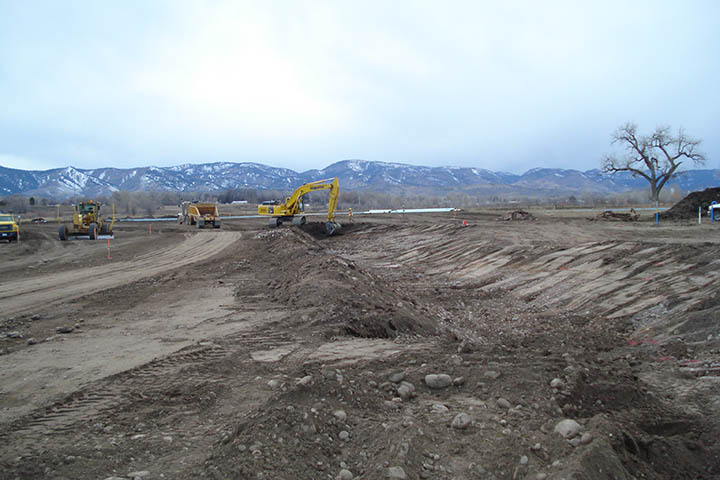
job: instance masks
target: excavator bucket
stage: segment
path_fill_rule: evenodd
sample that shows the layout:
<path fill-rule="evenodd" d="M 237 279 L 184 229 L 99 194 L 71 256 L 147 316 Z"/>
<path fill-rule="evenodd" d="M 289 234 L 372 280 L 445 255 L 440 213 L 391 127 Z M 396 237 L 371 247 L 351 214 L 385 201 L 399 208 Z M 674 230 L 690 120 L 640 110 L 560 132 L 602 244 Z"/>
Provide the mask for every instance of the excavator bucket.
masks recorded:
<path fill-rule="evenodd" d="M 329 221 L 325 223 L 326 231 L 327 236 L 331 236 L 336 233 L 340 230 L 341 226 L 339 223 L 333 221 Z"/>

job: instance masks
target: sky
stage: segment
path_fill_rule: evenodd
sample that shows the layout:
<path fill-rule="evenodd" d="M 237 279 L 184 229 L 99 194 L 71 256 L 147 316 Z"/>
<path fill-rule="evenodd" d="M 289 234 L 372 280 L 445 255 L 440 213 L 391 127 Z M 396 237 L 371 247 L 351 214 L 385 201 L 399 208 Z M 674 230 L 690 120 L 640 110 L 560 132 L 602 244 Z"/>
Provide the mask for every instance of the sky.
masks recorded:
<path fill-rule="evenodd" d="M 520 173 L 535 167 L 599 169 L 603 155 L 612 151 L 610 135 L 621 124 L 634 120 L 642 133 L 663 125 L 684 128 L 690 136 L 702 139 L 707 168 L 720 168 L 720 3 L 714 0 L 590 1 L 342 1 L 142 0 L 112 1 L 0 0 L 0 166 L 33 170 L 70 166 L 79 168 L 161 166 L 221 161 L 258 163 L 304 171 L 348 158 L 432 166 L 465 166 Z"/>

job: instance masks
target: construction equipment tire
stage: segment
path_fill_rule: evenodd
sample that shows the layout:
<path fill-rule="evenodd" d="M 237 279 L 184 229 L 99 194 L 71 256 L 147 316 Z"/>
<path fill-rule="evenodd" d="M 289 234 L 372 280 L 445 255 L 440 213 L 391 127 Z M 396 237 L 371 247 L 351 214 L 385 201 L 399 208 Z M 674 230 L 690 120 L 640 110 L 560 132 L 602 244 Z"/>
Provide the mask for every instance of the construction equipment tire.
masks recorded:
<path fill-rule="evenodd" d="M 196 227 L 199 229 L 203 228 L 204 224 L 203 226 L 203 221 L 199 220 L 197 220 L 196 223 Z"/>
<path fill-rule="evenodd" d="M 89 225 L 89 229 L 88 231 L 90 240 L 96 240 L 98 232 L 97 225 L 96 223 L 92 223 Z"/>
<path fill-rule="evenodd" d="M 65 225 L 61 225 L 58 229 L 58 237 L 60 241 L 66 241 L 67 239 L 67 230 Z"/>

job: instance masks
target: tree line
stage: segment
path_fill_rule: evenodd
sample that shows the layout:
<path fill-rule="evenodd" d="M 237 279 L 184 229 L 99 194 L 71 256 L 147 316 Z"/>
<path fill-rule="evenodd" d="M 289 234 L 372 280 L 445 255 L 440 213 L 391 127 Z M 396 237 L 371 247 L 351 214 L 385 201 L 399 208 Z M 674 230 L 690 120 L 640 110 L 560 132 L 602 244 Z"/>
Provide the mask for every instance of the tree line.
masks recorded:
<path fill-rule="evenodd" d="M 487 195 L 462 192 L 450 192 L 445 195 L 410 194 L 400 195 L 383 192 L 351 191 L 340 191 L 338 201 L 338 209 L 343 210 L 350 208 L 358 210 L 366 209 L 448 207 L 465 208 L 495 206 L 516 208 L 538 206 L 546 206 L 558 208 L 588 207 L 599 208 L 614 206 L 629 206 L 650 205 L 652 198 L 647 190 L 634 190 L 605 195 L 590 190 L 569 195 L 538 197 L 528 195 Z M 237 201 L 245 201 L 251 206 L 270 200 L 282 201 L 293 192 L 289 191 L 239 188 L 216 192 L 189 192 L 117 191 L 110 195 L 93 197 L 77 196 L 60 199 L 49 197 L 13 195 L 0 198 L 0 211 L 18 214 L 24 214 L 60 204 L 66 207 L 91 198 L 107 205 L 115 205 L 117 215 L 152 216 L 163 212 L 164 207 L 177 206 L 184 201 L 216 202 L 227 204 Z M 327 203 L 327 192 L 312 192 L 304 197 L 305 204 L 313 209 L 321 210 Z M 659 192 L 659 200 L 664 203 L 675 203 L 688 193 L 674 188 L 673 190 Z"/>

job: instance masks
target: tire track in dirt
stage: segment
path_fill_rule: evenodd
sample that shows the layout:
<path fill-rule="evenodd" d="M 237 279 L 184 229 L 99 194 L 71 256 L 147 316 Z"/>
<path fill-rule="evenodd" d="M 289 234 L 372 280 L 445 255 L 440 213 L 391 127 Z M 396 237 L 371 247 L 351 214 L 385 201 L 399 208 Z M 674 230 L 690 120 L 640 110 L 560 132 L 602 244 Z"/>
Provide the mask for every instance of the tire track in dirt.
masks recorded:
<path fill-rule="evenodd" d="M 176 268 L 209 259 L 231 245 L 241 237 L 240 232 L 223 232 L 186 234 L 184 241 L 178 245 L 160 251 L 143 254 L 130 261 L 111 263 L 105 266 L 76 269 L 70 271 L 34 277 L 17 281 L 0 282 L 0 299 L 5 314 L 16 314 L 41 305 L 46 305 L 68 300 L 106 289 L 115 287 Z"/>
<path fill-rule="evenodd" d="M 187 389 L 193 385 L 201 389 L 210 382 L 226 382 L 208 373 L 216 363 L 232 358 L 234 363 L 244 360 L 254 362 L 251 352 L 293 344 L 291 335 L 286 332 L 268 332 L 259 333 L 239 333 L 225 337 L 220 344 L 215 342 L 201 342 L 145 364 L 103 379 L 93 383 L 46 408 L 39 409 L 0 428 L 0 449 L 9 455 L 11 447 L 16 453 L 31 454 L 38 453 L 49 436 L 61 438 L 75 430 L 78 424 L 88 424 L 121 411 L 129 411 L 131 403 L 146 398 L 161 397 L 178 386 Z M 293 362 L 297 361 L 300 352 L 303 357 L 315 349 L 303 349 L 298 346 L 293 352 Z M 167 428 L 166 434 L 177 433 Z"/>
<path fill-rule="evenodd" d="M 141 391 L 147 393 L 161 389 L 167 385 L 168 381 L 175 373 L 193 364 L 224 357 L 228 353 L 214 345 L 206 347 L 193 346 L 161 359 L 94 383 L 47 408 L 38 410 L 4 427 L 4 433 L 0 435 L 0 449 L 6 455 L 21 454 L 33 456 L 41 453 L 43 444 L 51 436 L 60 437 L 72 433 L 78 424 L 89 422 L 100 417 L 109 412 L 116 411 L 134 395 Z M 185 377 L 186 381 L 193 381 L 193 378 Z M 66 439 L 72 441 L 71 436 Z"/>

